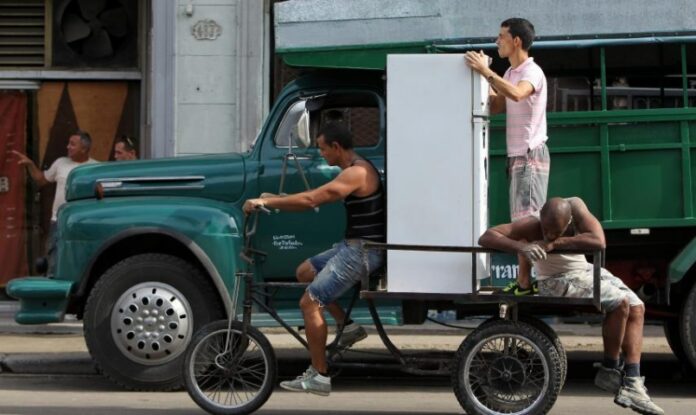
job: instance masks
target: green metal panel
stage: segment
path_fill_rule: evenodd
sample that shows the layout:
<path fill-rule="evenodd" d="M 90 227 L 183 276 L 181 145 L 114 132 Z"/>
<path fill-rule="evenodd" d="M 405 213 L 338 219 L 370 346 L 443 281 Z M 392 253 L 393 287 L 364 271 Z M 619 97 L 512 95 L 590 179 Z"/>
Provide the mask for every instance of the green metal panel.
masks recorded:
<path fill-rule="evenodd" d="M 696 264 L 696 238 L 694 238 L 677 256 L 670 264 L 668 272 L 670 281 L 673 283 L 680 281 L 690 269 L 695 262 Z"/>
<path fill-rule="evenodd" d="M 601 187 L 597 185 L 601 180 L 601 163 L 600 156 L 596 153 L 558 153 L 551 156 L 551 173 L 549 181 L 548 197 L 568 197 L 581 195 L 591 212 L 597 212 L 598 219 L 602 220 L 602 196 Z"/>
<path fill-rule="evenodd" d="M 696 110 L 692 108 L 666 109 L 548 113 L 549 139 L 548 144 L 551 156 L 551 171 L 548 196 L 581 196 L 606 229 L 621 229 L 641 227 L 661 227 L 694 226 L 694 209 L 696 190 L 692 177 L 696 172 L 695 147 Z M 489 203 L 490 224 L 509 222 L 509 215 L 505 158 L 504 116 L 491 117 L 491 147 Z"/>
<path fill-rule="evenodd" d="M 396 53 L 463 53 L 470 50 L 493 49 L 497 48 L 494 43 L 472 43 L 470 39 L 436 39 L 416 42 L 393 43 L 387 44 L 382 43 L 359 45 L 348 45 L 307 48 L 293 48 L 277 49 L 276 53 L 282 57 L 286 64 L 291 66 L 321 68 L 370 69 L 386 69 L 386 55 Z M 610 38 L 604 39 L 598 38 L 586 39 L 550 39 L 538 40 L 534 42 L 534 49 L 592 48 L 597 47 L 644 44 L 667 43 L 685 43 L 696 42 L 696 36 L 689 35 L 677 36 L 666 34 L 662 36 L 655 36 L 643 34 L 632 34 L 625 37 Z"/>
<path fill-rule="evenodd" d="M 656 148 L 661 148 L 663 143 L 681 143 L 681 127 L 679 122 L 652 122 L 648 125 L 644 122 L 635 122 L 633 123 L 615 123 L 608 125 L 609 131 L 609 145 L 624 145 L 628 149 L 632 146 L 642 144 L 657 145 Z"/>
<path fill-rule="evenodd" d="M 550 140 L 553 140 L 554 148 L 557 151 L 567 151 L 575 153 L 586 151 L 596 151 L 599 149 L 600 141 L 599 131 L 595 125 L 576 125 L 570 128 L 564 125 L 549 125 L 547 133 Z M 557 137 L 562 137 L 562 140 L 556 140 Z"/>
<path fill-rule="evenodd" d="M 234 205 L 207 199 L 145 196 L 135 199 L 131 197 L 76 201 L 66 204 L 59 214 L 58 228 L 60 232 L 56 274 L 56 280 L 79 282 L 87 272 L 87 267 L 110 238 L 122 232 L 141 228 L 158 229 L 186 238 L 202 250 L 210 261 L 212 266 L 221 277 L 228 290 L 232 290 L 233 276 L 236 270 L 237 256 L 230 253 L 240 252 L 241 238 L 239 227 L 243 220 L 239 210 Z"/>
<path fill-rule="evenodd" d="M 343 46 L 315 48 L 280 49 L 275 52 L 282 56 L 286 64 L 292 66 L 320 68 L 363 69 L 377 69 L 382 70 L 386 68 L 386 58 L 388 54 L 411 53 L 426 53 L 428 42 L 415 42 L 413 43 L 383 44 L 365 45 Z"/>
<path fill-rule="evenodd" d="M 551 39 L 535 40 L 533 46 L 534 50 L 543 49 L 581 49 L 614 46 L 623 46 L 662 43 L 692 43 L 696 42 L 696 36 L 689 34 L 678 35 L 672 34 L 664 34 L 657 36 L 652 34 L 638 33 L 626 34 L 621 37 L 600 38 L 596 36 L 588 40 L 587 36 L 565 37 L 562 39 Z M 429 48 L 437 52 L 448 52 L 452 53 L 457 52 L 462 53 L 470 50 L 493 49 L 497 47 L 494 43 L 475 43 L 467 42 L 467 39 L 455 39 L 453 40 L 436 40 Z"/>
<path fill-rule="evenodd" d="M 113 163 L 99 163 L 80 166 L 71 172 L 66 186 L 66 197 L 68 201 L 95 197 L 95 180 L 108 179 L 129 178 L 133 179 L 146 177 L 155 178 L 182 178 L 182 180 L 164 182 L 160 181 L 144 182 L 123 182 L 122 187 L 106 193 L 107 197 L 112 195 L 125 196 L 137 196 L 148 195 L 201 197 L 233 202 L 238 200 L 244 190 L 245 180 L 244 158 L 239 154 L 224 154 L 218 155 L 195 156 Z"/>
<path fill-rule="evenodd" d="M 21 324 L 43 324 L 57 322 L 61 321 L 64 316 L 70 294 L 73 286 L 73 282 L 50 279 L 43 277 L 28 277 L 10 281 L 6 288 L 7 294 L 12 297 L 20 300 L 20 309 L 15 316 L 15 320 Z"/>
<path fill-rule="evenodd" d="M 653 151 L 619 152 L 612 154 L 610 173 L 612 180 L 611 195 L 613 220 L 660 219 L 682 217 L 683 205 L 681 184 L 682 180 L 681 159 L 679 151 L 671 150 Z"/>

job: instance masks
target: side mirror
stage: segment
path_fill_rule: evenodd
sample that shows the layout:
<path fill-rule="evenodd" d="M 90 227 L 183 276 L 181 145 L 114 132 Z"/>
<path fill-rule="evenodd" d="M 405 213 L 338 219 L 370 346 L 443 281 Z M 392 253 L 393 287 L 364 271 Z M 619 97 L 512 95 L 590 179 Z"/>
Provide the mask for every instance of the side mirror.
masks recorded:
<path fill-rule="evenodd" d="M 309 111 L 305 108 L 303 112 L 299 118 L 292 134 L 294 139 L 293 141 L 298 144 L 299 147 L 303 148 L 307 148 L 311 145 L 311 141 L 309 121 L 310 120 Z"/>

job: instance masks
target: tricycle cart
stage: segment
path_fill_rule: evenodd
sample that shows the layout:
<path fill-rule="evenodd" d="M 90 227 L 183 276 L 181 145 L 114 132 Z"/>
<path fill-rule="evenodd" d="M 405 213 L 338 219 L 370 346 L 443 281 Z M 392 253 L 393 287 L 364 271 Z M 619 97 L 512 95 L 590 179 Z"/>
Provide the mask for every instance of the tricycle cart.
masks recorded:
<path fill-rule="evenodd" d="M 372 363 L 346 362 L 341 358 L 344 351 L 335 347 L 343 331 L 338 329 L 335 342 L 327 347 L 330 369 L 334 371 L 349 367 L 354 368 L 395 369 L 415 375 L 450 375 L 454 392 L 459 402 L 468 414 L 542 414 L 548 412 L 555 402 L 565 381 L 567 369 L 566 353 L 556 333 L 545 323 L 534 316 L 537 312 L 553 310 L 557 314 L 581 311 L 600 311 L 599 281 L 603 252 L 593 252 L 594 274 L 594 298 L 560 298 L 535 296 L 515 297 L 475 288 L 471 294 L 393 292 L 371 288 L 374 282 L 366 279 L 359 284 L 346 311 L 348 317 L 358 297 L 366 301 L 377 331 L 390 357 L 387 362 Z M 233 311 L 228 319 L 208 324 L 196 334 L 187 352 L 184 371 L 186 389 L 200 407 L 213 414 L 248 414 L 260 408 L 270 396 L 276 384 L 277 364 L 273 348 L 263 333 L 251 325 L 252 305 L 256 305 L 270 315 L 307 349 L 307 342 L 279 316 L 268 300 L 276 289 L 284 287 L 305 287 L 305 283 L 255 282 L 251 270 L 255 255 L 264 255 L 252 249 L 247 241 L 247 248 L 243 256 L 249 265 L 248 269 L 238 273 L 233 298 L 235 302 L 241 293 L 243 304 L 241 318 Z M 464 338 L 455 355 L 439 352 L 409 354 L 398 349 L 390 340 L 376 311 L 375 302 L 386 299 L 447 301 L 475 310 L 475 314 L 492 316 Z M 477 254 L 494 252 L 480 247 L 419 246 L 414 245 L 370 244 L 372 248 L 399 251 L 430 251 Z M 471 272 L 472 286 L 478 287 L 477 261 L 473 260 Z M 246 235 L 248 241 L 255 230 L 253 225 Z"/>

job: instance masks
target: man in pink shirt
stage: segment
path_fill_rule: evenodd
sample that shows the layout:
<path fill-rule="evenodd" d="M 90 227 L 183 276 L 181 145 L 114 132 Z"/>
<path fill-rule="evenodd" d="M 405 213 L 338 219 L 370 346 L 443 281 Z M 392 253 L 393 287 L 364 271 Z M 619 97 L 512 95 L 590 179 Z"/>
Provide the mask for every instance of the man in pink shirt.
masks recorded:
<path fill-rule="evenodd" d="M 506 113 L 507 170 L 510 182 L 509 195 L 511 217 L 512 222 L 530 215 L 538 214 L 546 199 L 550 162 L 548 150 L 545 143 L 547 139 L 546 111 L 547 93 L 546 79 L 542 70 L 528 54 L 535 35 L 534 27 L 527 19 L 511 18 L 502 22 L 496 43 L 500 57 L 508 59 L 511 65 L 502 78 L 488 67 L 490 58 L 482 52 L 467 52 L 465 56 L 466 62 L 472 69 L 486 77 L 490 85 L 490 113 Z M 509 285 L 503 292 L 518 295 L 525 295 L 534 293 L 530 279 L 531 266 L 524 257 L 519 257 L 520 269 L 517 281 Z"/>

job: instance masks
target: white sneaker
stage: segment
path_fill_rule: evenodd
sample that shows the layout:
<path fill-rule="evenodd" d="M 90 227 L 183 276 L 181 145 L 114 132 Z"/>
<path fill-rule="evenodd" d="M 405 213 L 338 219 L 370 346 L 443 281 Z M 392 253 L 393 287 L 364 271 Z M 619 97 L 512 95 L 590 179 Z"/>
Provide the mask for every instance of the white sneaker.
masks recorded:
<path fill-rule="evenodd" d="M 329 377 L 319 374 L 311 365 L 304 373 L 293 380 L 280 382 L 280 386 L 284 389 L 292 391 L 310 393 L 322 396 L 329 396 L 331 389 L 331 380 Z"/>
<path fill-rule="evenodd" d="M 647 388 L 644 385 L 644 378 L 640 377 L 629 377 L 625 376 L 623 379 L 623 385 L 620 389 L 614 400 L 615 403 L 623 407 L 630 408 L 639 413 L 649 415 L 664 415 L 664 411 L 659 407 L 653 403 L 647 392 Z"/>
<path fill-rule="evenodd" d="M 349 348 L 354 344 L 366 338 L 368 335 L 364 328 L 356 323 L 354 322 L 344 327 L 343 331 L 338 341 L 337 348 L 342 349 Z"/>

